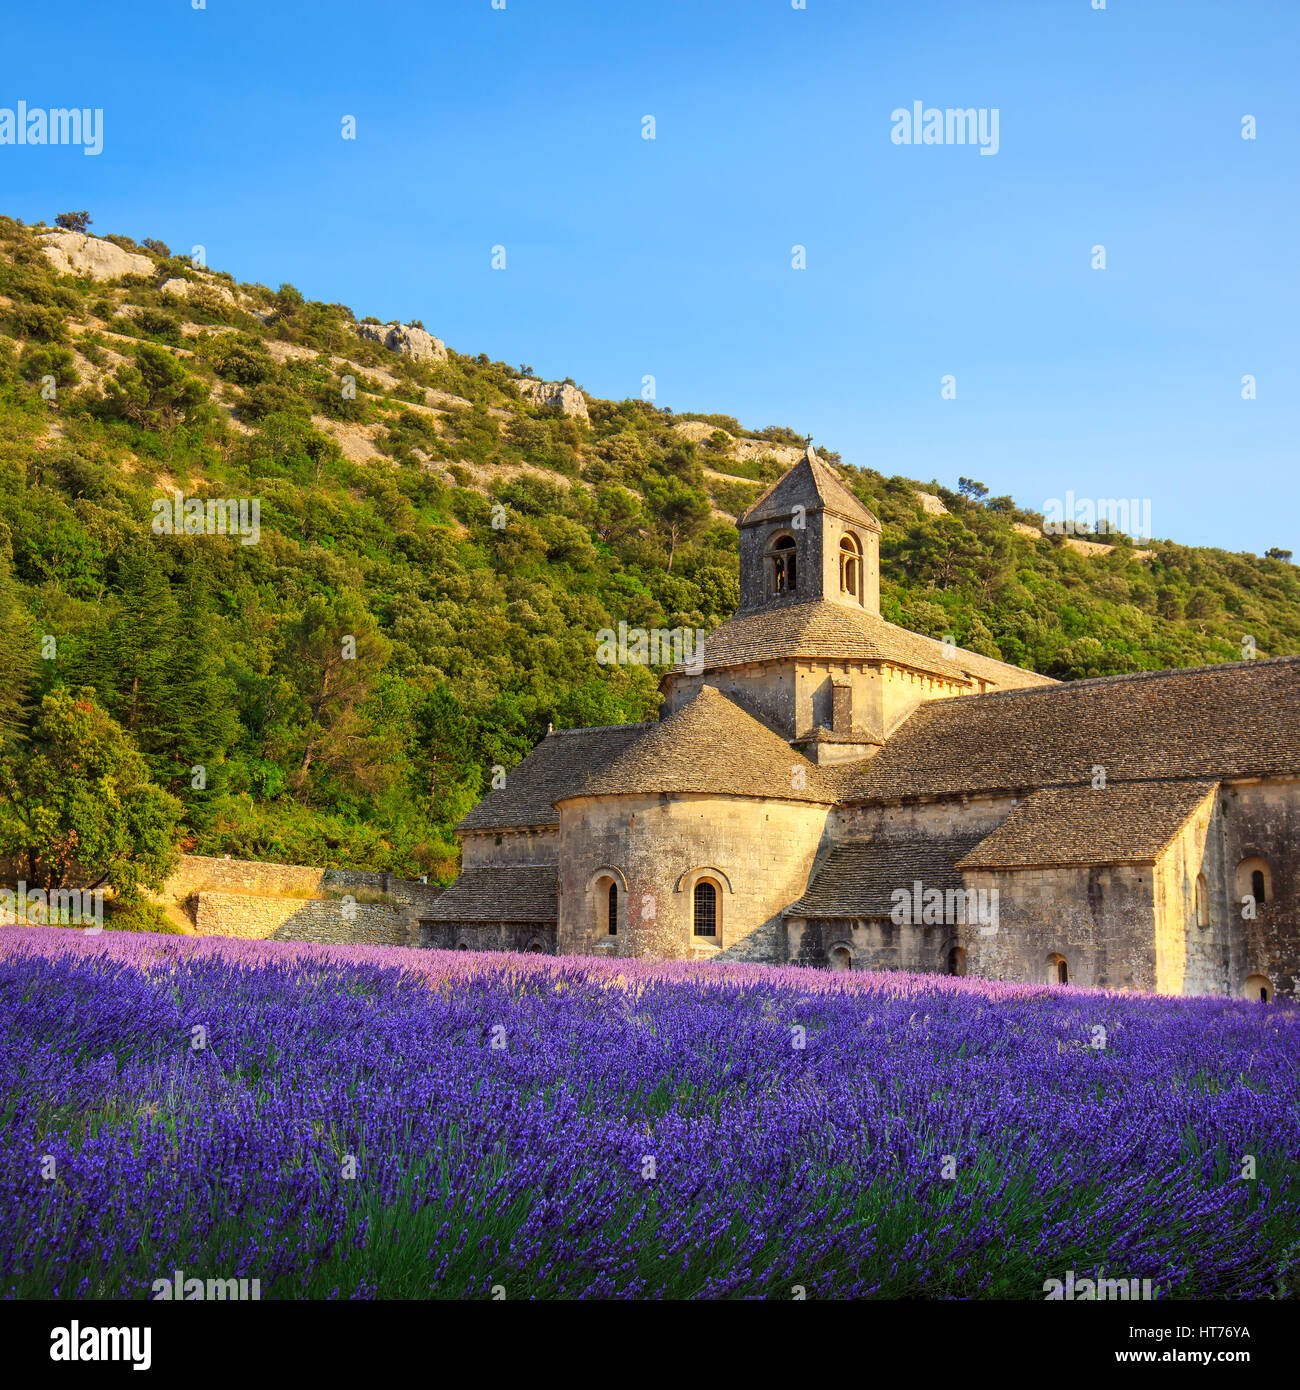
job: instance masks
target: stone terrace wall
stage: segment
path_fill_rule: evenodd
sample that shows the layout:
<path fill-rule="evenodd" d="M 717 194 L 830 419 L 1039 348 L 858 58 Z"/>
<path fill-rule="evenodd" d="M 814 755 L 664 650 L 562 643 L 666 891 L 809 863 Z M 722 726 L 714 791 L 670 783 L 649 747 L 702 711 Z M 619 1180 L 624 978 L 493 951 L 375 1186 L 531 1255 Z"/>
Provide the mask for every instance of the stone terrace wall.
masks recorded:
<path fill-rule="evenodd" d="M 255 939 L 299 940 L 335 944 L 365 944 L 407 946 L 412 944 L 410 920 L 406 910 L 378 904 L 352 904 L 348 917 L 344 915 L 345 903 L 340 899 L 300 899 L 206 890 L 197 893 L 196 928 L 199 935 Z"/>
<path fill-rule="evenodd" d="M 200 856 L 183 855 L 177 870 L 165 881 L 163 893 L 177 900 L 183 900 L 191 894 L 204 892 L 256 894 L 271 897 L 278 895 L 306 897 L 332 891 L 342 893 L 362 889 L 389 894 L 398 904 L 417 908 L 433 903 L 443 891 L 442 887 L 404 879 L 389 873 L 315 867 Z"/>

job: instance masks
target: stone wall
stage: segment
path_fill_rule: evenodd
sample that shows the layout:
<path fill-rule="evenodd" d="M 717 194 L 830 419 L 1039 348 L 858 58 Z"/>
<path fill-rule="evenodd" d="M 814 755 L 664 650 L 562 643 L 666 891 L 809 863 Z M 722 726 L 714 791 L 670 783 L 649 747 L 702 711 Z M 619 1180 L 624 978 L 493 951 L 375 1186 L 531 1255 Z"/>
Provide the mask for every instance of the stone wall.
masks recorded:
<path fill-rule="evenodd" d="M 997 924 L 969 924 L 958 927 L 970 973 L 991 979 L 1055 982 L 1054 958 L 1066 959 L 1069 983 L 1082 986 L 1155 990 L 1157 983 L 1154 925 L 1154 865 L 1108 865 L 965 872 L 962 877 L 967 888 L 999 893 Z"/>
<path fill-rule="evenodd" d="M 500 922 L 449 923 L 438 921 L 417 921 L 412 944 L 423 948 L 440 949 L 495 950 L 557 954 L 557 931 L 555 922 L 540 923 Z"/>
<path fill-rule="evenodd" d="M 1300 781 L 1279 779 L 1266 782 L 1238 783 L 1225 787 L 1221 800 L 1223 816 L 1223 884 L 1217 904 L 1233 922 L 1233 948 L 1230 964 L 1230 993 L 1244 994 L 1246 978 L 1256 974 L 1266 977 L 1279 995 L 1295 996 L 1300 990 Z M 1242 860 L 1258 857 L 1267 863 L 1272 899 L 1264 904 L 1253 919 L 1244 915 L 1235 872 Z"/>
<path fill-rule="evenodd" d="M 795 662 L 754 663 L 710 671 L 707 682 L 724 694 L 734 697 L 740 704 L 787 738 L 793 738 L 807 729 L 797 729 Z M 678 674 L 664 677 L 665 701 L 660 711 L 660 718 L 664 718 L 680 709 L 698 694 L 705 681 L 704 674 Z M 704 657 L 707 663 L 707 638 Z"/>
<path fill-rule="evenodd" d="M 787 924 L 787 950 L 790 963 L 821 968 L 833 966 L 832 953 L 840 949 L 848 950 L 852 969 L 867 971 L 896 970 L 920 973 L 941 973 L 946 972 L 949 950 L 961 944 L 957 927 L 945 924 L 896 924 L 889 918 L 827 920 L 788 919 Z"/>
<path fill-rule="evenodd" d="M 327 892 L 347 893 L 362 890 L 387 894 L 398 904 L 416 907 L 435 901 L 443 890 L 441 886 L 406 880 L 390 873 L 281 864 L 270 862 L 183 855 L 177 869 L 164 883 L 163 894 L 180 902 L 192 894 L 206 891 L 251 893 L 271 897 L 278 895 L 308 897 Z"/>
<path fill-rule="evenodd" d="M 525 827 L 520 829 L 495 832 L 470 831 L 462 833 L 462 873 L 474 868 L 497 866 L 545 865 L 557 863 L 559 836 L 558 827 L 537 828 Z"/>
<path fill-rule="evenodd" d="M 252 939 L 298 940 L 335 944 L 360 944 L 406 946 L 411 945 L 411 925 L 408 911 L 378 904 L 347 904 L 341 899 L 299 899 L 205 890 L 198 893 L 195 926 L 199 935 Z"/>
<path fill-rule="evenodd" d="M 805 891 L 815 859 L 827 836 L 828 808 L 807 803 L 700 795 L 571 798 L 561 804 L 559 951 L 673 959 L 710 958 L 772 962 L 785 960 L 786 946 L 782 910 Z M 702 939 L 693 935 L 693 889 L 701 876 L 717 883 L 718 935 Z M 618 883 L 620 921 L 614 938 L 607 933 L 597 881 L 602 874 Z"/>
<path fill-rule="evenodd" d="M 927 838 L 991 834 L 1015 809 L 1019 802 L 1014 796 L 979 796 L 886 805 L 846 807 L 839 814 L 840 834 L 845 838 L 861 838 L 882 834 L 897 838 L 916 836 Z"/>
<path fill-rule="evenodd" d="M 1211 791 L 1156 861 L 1154 868 L 1156 989 L 1169 994 L 1233 994 L 1232 961 L 1236 926 L 1226 886 L 1224 823 L 1217 789 Z M 1204 879 L 1203 922 L 1198 920 L 1197 892 L 1199 879 Z"/>

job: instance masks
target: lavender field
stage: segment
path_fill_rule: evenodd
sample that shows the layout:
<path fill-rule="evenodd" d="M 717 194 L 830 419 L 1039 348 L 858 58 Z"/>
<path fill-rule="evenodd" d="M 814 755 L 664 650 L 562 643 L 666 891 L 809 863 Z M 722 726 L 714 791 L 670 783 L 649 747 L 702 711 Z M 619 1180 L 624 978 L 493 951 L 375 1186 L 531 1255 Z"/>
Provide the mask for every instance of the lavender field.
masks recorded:
<path fill-rule="evenodd" d="M 6 927 L 0 934 L 0 1019 L 4 1154 L 0 1176 L 0 1289 L 10 1297 L 142 1297 L 177 1268 L 200 1278 L 261 1278 L 263 1297 L 668 1297 L 1043 1297 L 1044 1280 L 1065 1275 L 1152 1279 L 1163 1297 L 1283 1297 L 1300 1291 L 1300 1009 L 1223 1000 L 1180 1000 L 908 975 L 831 975 L 790 968 L 700 966 L 271 944 Z"/>

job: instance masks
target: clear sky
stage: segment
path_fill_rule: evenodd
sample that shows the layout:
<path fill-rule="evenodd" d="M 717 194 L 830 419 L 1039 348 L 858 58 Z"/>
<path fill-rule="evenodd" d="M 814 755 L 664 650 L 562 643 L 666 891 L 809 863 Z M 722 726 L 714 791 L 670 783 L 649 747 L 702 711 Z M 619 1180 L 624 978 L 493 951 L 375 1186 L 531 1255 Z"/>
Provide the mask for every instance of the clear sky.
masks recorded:
<path fill-rule="evenodd" d="M 205 0 L 75 0 L 58 6 L 8 6 L 0 58 L 0 106 L 103 108 L 104 152 L 0 145 L 0 210 L 28 221 L 87 207 L 98 230 L 205 248 L 212 267 L 384 318 L 418 319 L 453 347 L 575 380 L 598 397 L 635 397 L 652 374 L 660 406 L 732 414 L 751 427 L 786 423 L 861 465 L 952 485 L 964 473 L 1034 509 L 1061 496 L 1150 498 L 1156 536 L 1259 553 L 1276 544 L 1300 552 L 1300 324 L 1296 260 L 1300 242 L 1300 2 L 1112 0 L 905 0 L 582 0 L 374 0 Z M 922 106 L 998 110 L 998 146 L 894 144 L 892 111 Z M 1105 246 L 1106 270 L 1091 269 L 1093 246 Z M 1256 118 L 1257 139 L 1242 140 L 1243 116 Z M 792 247 L 806 247 L 806 270 L 792 269 Z M 1246 374 L 1256 378 L 1257 400 L 1241 399 Z M 492 247 L 506 247 L 506 269 L 492 269 Z"/>

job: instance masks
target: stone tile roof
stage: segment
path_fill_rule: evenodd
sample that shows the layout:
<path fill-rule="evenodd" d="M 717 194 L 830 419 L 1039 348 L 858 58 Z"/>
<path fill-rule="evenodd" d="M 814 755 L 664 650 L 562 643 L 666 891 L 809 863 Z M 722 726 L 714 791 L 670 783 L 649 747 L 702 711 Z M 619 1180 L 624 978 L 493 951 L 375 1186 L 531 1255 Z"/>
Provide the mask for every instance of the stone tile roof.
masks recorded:
<path fill-rule="evenodd" d="M 821 600 L 778 604 L 741 613 L 725 622 L 706 637 L 700 661 L 705 672 L 749 663 L 787 659 L 888 661 L 958 681 L 984 680 L 1004 689 L 1057 684 L 1051 678 L 959 648 L 945 648 L 941 642 L 911 632 L 867 611 Z M 685 665 L 674 667 L 672 675 L 687 671 Z"/>
<path fill-rule="evenodd" d="M 1094 766 L 1104 766 L 1108 781 L 1214 779 L 1260 775 L 1300 774 L 1300 656 L 1135 674 L 927 702 L 918 708 L 870 761 L 830 771 L 846 800 L 890 800 L 914 796 L 1025 790 L 1090 783 Z"/>
<path fill-rule="evenodd" d="M 819 769 L 791 748 L 790 744 L 716 688 L 705 684 L 687 704 L 657 724 L 563 795 L 614 795 L 656 793 L 701 793 L 777 799 L 828 804 L 835 800 L 835 794 L 824 785 Z"/>
<path fill-rule="evenodd" d="M 458 823 L 458 831 L 502 829 L 530 826 L 558 825 L 558 814 L 551 803 L 581 785 L 590 772 L 643 736 L 652 724 L 629 724 L 556 731 L 547 735 L 525 759 L 507 773 L 505 786 L 491 792 Z"/>
<path fill-rule="evenodd" d="M 960 869 L 1041 867 L 1153 862 L 1210 792 L 1218 785 L 1214 780 L 1114 783 L 1102 788 L 1083 787 L 1046 789 L 1031 794 L 998 829 L 971 849 L 958 863 Z"/>
<path fill-rule="evenodd" d="M 845 841 L 833 847 L 803 896 L 784 910 L 784 917 L 827 919 L 889 917 L 893 907 L 893 891 L 902 888 L 910 892 L 918 879 L 924 888 L 959 889 L 964 885 L 960 872 L 953 865 L 979 842 L 981 835 L 968 833 L 957 837 L 878 837 Z"/>
<path fill-rule="evenodd" d="M 477 868 L 466 871 L 433 903 L 420 909 L 419 918 L 426 921 L 531 922 L 548 923 L 557 921 L 558 884 L 556 866 L 493 867 Z"/>
<path fill-rule="evenodd" d="M 826 510 L 877 532 L 881 531 L 880 522 L 818 456 L 810 445 L 803 458 L 792 468 L 756 499 L 739 520 L 739 526 L 789 517 L 797 505 L 808 511 Z"/>

